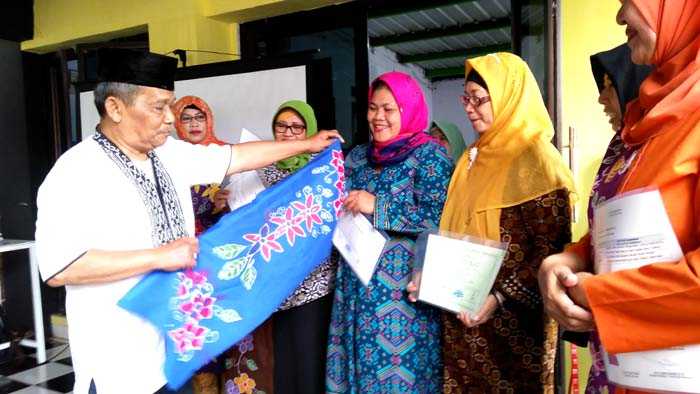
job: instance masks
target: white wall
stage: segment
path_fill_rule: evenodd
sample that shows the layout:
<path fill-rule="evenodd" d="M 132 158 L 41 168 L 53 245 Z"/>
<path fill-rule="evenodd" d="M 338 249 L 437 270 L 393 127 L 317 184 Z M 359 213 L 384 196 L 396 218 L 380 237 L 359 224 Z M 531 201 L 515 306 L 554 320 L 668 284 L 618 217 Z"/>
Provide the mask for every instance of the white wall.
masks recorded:
<path fill-rule="evenodd" d="M 371 47 L 369 50 L 369 73 L 370 83 L 377 77 L 385 72 L 394 71 L 400 71 L 411 75 L 418 81 L 423 89 L 428 106 L 432 110 L 432 104 L 431 85 L 430 81 L 426 79 L 422 68 L 412 65 L 407 65 L 399 63 L 397 59 L 396 54 L 392 51 L 383 47 Z"/>
<path fill-rule="evenodd" d="M 386 71 L 400 71 L 410 74 L 421 84 L 430 110 L 430 119 L 448 121 L 457 125 L 465 138 L 467 145 L 474 141 L 475 137 L 473 130 L 457 97 L 463 93 L 463 79 L 439 81 L 433 83 L 426 79 L 423 69 L 417 66 L 398 63 L 396 54 L 392 51 L 383 47 L 376 47 L 369 50 L 369 67 L 370 81 Z"/>
<path fill-rule="evenodd" d="M 437 81 L 432 84 L 432 101 L 433 105 L 432 112 L 432 119 L 446 121 L 453 123 L 459 127 L 465 139 L 467 146 L 475 140 L 475 134 L 471 125 L 458 98 L 464 91 L 464 83 L 462 79 L 456 80 L 451 80 Z"/>
<path fill-rule="evenodd" d="M 179 81 L 175 81 L 175 97 L 193 95 L 202 98 L 212 109 L 214 120 L 214 130 L 217 137 L 226 142 L 234 143 L 239 141 L 241 131 L 244 127 L 265 139 L 272 139 L 271 119 L 280 104 L 291 99 L 306 100 L 306 66 L 296 66 L 283 68 Z M 95 126 L 99 121 L 99 116 L 94 105 L 92 90 L 80 93 L 80 108 L 82 135 L 83 139 L 94 133 Z"/>

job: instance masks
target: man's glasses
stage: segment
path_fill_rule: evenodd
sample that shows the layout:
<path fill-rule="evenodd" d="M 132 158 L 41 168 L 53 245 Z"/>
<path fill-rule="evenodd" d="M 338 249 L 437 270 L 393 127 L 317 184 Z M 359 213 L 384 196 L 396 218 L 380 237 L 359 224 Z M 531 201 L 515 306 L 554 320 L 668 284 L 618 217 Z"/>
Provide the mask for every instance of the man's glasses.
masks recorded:
<path fill-rule="evenodd" d="M 459 99 L 462 105 L 466 107 L 468 104 L 472 104 L 475 108 L 480 106 L 490 101 L 490 96 L 484 96 L 482 97 L 465 95 L 461 95 L 460 94 Z"/>
<path fill-rule="evenodd" d="M 274 130 L 276 134 L 285 134 L 287 130 L 290 130 L 293 135 L 299 135 L 303 133 L 306 129 L 306 125 L 296 123 L 288 124 L 281 122 L 276 122 L 274 125 Z"/>
<path fill-rule="evenodd" d="M 191 123 L 193 120 L 198 122 L 199 123 L 203 123 L 207 120 L 206 115 L 202 114 L 199 114 L 194 116 L 184 115 L 180 118 L 181 122 L 187 124 Z"/>

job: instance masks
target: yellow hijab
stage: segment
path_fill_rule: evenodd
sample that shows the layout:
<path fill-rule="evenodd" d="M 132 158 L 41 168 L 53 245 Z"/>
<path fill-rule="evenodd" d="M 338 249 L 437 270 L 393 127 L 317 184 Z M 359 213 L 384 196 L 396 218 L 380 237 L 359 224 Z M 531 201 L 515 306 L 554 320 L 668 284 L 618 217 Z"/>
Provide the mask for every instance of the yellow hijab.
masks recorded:
<path fill-rule="evenodd" d="M 494 119 L 492 127 L 479 138 L 470 148 L 477 148 L 478 154 L 470 167 L 470 149 L 466 150 L 458 162 L 448 190 L 448 196 L 439 226 L 442 230 L 496 240 L 500 240 L 500 214 L 502 208 L 518 205 L 558 189 L 568 189 L 573 197 L 574 187 L 571 173 L 564 163 L 560 154 L 550 141 L 555 133 L 535 79 L 526 63 L 517 56 L 509 53 L 497 53 L 472 59 L 466 61 L 466 76 L 473 69 L 480 74 L 487 85 L 493 107 Z"/>

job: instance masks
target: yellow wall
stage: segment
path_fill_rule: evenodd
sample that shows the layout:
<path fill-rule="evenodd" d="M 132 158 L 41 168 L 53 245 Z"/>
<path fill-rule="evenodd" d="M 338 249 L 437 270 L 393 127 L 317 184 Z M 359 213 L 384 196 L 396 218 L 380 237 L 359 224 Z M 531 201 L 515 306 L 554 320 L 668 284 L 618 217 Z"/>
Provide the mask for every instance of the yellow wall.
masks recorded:
<path fill-rule="evenodd" d="M 348 0 L 135 0 L 34 0 L 35 28 L 34 39 L 22 42 L 22 50 L 44 53 L 61 48 L 67 48 L 79 43 L 93 43 L 145 32 L 149 33 L 150 51 L 164 54 L 176 49 L 203 50 L 239 54 L 238 23 L 344 2 Z M 190 52 L 188 56 L 188 65 L 192 65 L 236 59 L 237 55 L 225 55 Z"/>
<path fill-rule="evenodd" d="M 575 176 L 580 198 L 576 208 L 577 220 L 573 228 L 575 241 L 587 231 L 586 209 L 592 183 L 600 162 L 613 132 L 601 105 L 597 103 L 598 93 L 591 71 L 589 56 L 614 47 L 625 42 L 624 28 L 616 24 L 615 16 L 620 4 L 618 0 L 561 0 L 562 8 L 561 28 L 562 62 L 561 66 L 562 104 L 562 130 L 563 144 L 568 145 L 568 127 L 574 127 L 574 164 Z M 590 366 L 590 359 L 586 349 L 579 349 L 579 373 L 581 392 L 583 392 Z M 569 350 L 567 345 L 565 356 L 567 388 L 569 377 Z"/>
<path fill-rule="evenodd" d="M 586 209 L 593 178 L 613 132 L 601 105 L 597 103 L 598 92 L 591 70 L 589 57 L 594 54 L 614 47 L 626 41 L 623 27 L 616 24 L 615 16 L 620 4 L 617 0 L 562 0 L 561 42 L 562 56 L 561 72 L 562 100 L 562 131 L 564 143 L 568 142 L 568 129 L 573 126 L 575 135 L 574 144 L 575 174 L 580 198 L 577 207 L 577 222 L 574 226 L 574 234 L 575 240 L 587 231 Z"/>

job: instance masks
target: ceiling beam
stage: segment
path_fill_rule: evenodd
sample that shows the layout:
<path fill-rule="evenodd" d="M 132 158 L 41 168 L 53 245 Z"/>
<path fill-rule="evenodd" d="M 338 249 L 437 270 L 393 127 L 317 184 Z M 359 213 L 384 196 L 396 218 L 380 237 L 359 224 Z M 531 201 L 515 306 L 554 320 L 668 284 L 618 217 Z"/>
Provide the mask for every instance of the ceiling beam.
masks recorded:
<path fill-rule="evenodd" d="M 429 69 L 425 70 L 425 77 L 431 81 L 443 79 L 465 78 L 465 66 L 458 66 L 456 67 L 449 67 L 445 68 Z"/>
<path fill-rule="evenodd" d="M 467 34 L 491 30 L 507 28 L 511 28 L 511 22 L 509 17 L 506 17 L 493 20 L 466 24 L 443 28 L 432 29 L 388 36 L 370 37 L 369 42 L 370 46 L 375 47 L 396 44 L 419 41 L 437 38 Z"/>
<path fill-rule="evenodd" d="M 463 65 L 458 67 L 453 67 L 434 69 L 429 69 L 425 71 L 426 78 L 430 79 L 443 78 L 447 78 L 456 77 L 461 75 L 462 79 L 464 77 L 465 69 Z"/>
<path fill-rule="evenodd" d="M 429 80 L 430 82 L 434 82 L 448 80 L 457 80 L 464 81 L 464 77 L 463 73 L 459 75 L 455 74 L 456 75 L 449 75 L 438 77 L 430 78 Z"/>
<path fill-rule="evenodd" d="M 417 0 L 408 1 L 406 0 L 401 0 L 399 1 L 384 1 L 377 5 L 370 5 L 368 12 L 368 19 L 374 19 L 395 16 L 413 12 L 417 12 L 460 4 L 468 3 L 472 3 L 478 0 L 431 0 L 433 1 Z"/>
<path fill-rule="evenodd" d="M 512 43 L 503 43 L 505 44 L 500 44 L 485 46 L 437 52 L 413 54 L 409 55 L 398 54 L 398 61 L 401 63 L 415 63 L 445 59 L 456 58 L 470 58 L 497 52 L 512 51 Z"/>

